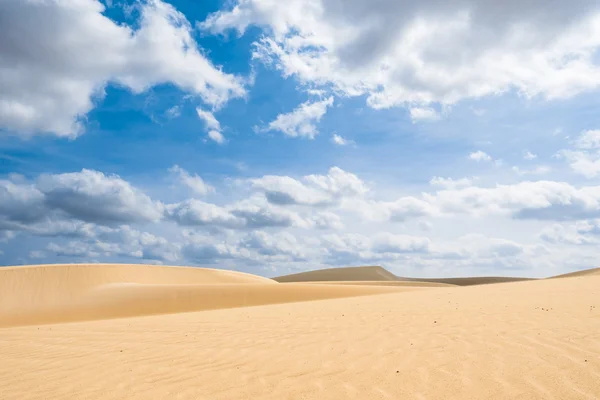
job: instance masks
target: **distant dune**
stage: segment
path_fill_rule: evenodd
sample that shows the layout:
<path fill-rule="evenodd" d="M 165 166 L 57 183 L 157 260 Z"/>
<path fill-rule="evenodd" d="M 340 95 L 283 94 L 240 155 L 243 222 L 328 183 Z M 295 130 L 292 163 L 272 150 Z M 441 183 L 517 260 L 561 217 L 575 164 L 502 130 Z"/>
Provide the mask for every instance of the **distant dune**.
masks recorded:
<path fill-rule="evenodd" d="M 519 281 L 536 280 L 533 278 L 509 277 L 463 277 L 459 278 L 398 278 L 404 280 L 437 283 L 441 283 L 459 286 L 465 286 L 480 285 L 500 283 L 518 282 Z"/>
<path fill-rule="evenodd" d="M 0 268 L 0 326 L 9 326 L 66 322 L 185 312 L 281 303 L 378 294 L 410 290 L 402 287 L 366 287 L 334 285 L 281 285 L 270 279 L 239 272 L 202 268 L 107 264 L 51 265 Z"/>
<path fill-rule="evenodd" d="M 591 276 L 600 275 L 600 268 L 593 268 L 595 269 L 590 269 L 579 271 L 564 274 L 558 275 L 551 277 L 552 278 L 561 278 L 578 277 Z"/>
<path fill-rule="evenodd" d="M 407 287 L 445 287 L 458 286 L 451 284 L 436 282 L 426 282 L 417 280 L 411 281 L 406 280 L 388 281 L 382 280 L 384 281 L 312 281 L 300 282 L 306 284 L 315 284 L 338 285 L 356 285 L 363 286 L 361 285 L 372 286 L 384 286 Z"/>
<path fill-rule="evenodd" d="M 502 277 L 477 277 L 455 278 L 416 278 L 398 277 L 380 266 L 365 266 L 363 267 L 354 267 L 336 268 L 317 270 L 276 277 L 272 279 L 279 282 L 312 282 L 339 281 L 346 282 L 353 281 L 406 282 L 401 285 L 428 286 L 425 284 L 433 284 L 463 286 L 531 280 L 530 278 Z"/>
<path fill-rule="evenodd" d="M 334 268 L 317 270 L 298 273 L 272 278 L 276 281 L 281 282 L 300 282 L 323 281 L 394 281 L 399 279 L 395 275 L 380 266 L 364 266 L 360 267 L 354 267 Z"/>

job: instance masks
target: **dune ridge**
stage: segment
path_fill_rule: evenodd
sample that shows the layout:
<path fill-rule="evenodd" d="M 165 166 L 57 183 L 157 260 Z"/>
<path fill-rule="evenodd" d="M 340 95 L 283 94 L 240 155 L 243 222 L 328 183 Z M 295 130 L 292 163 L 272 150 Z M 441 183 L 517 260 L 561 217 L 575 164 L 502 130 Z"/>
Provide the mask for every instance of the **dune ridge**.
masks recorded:
<path fill-rule="evenodd" d="M 427 286 L 427 284 L 438 284 L 443 285 L 466 286 L 531 280 L 535 278 L 503 277 L 475 277 L 453 278 L 421 278 L 399 277 L 380 266 L 363 266 L 359 267 L 353 267 L 331 268 L 304 272 L 280 276 L 271 278 L 277 282 L 286 283 L 299 282 L 352 281 L 406 282 L 406 285 L 410 285 L 410 282 L 415 285 Z"/>
<path fill-rule="evenodd" d="M 300 282 L 323 281 L 391 281 L 399 279 L 395 275 L 380 266 L 363 266 L 359 267 L 350 267 L 332 268 L 317 270 L 303 272 L 276 277 L 272 279 L 278 282 Z"/>
<path fill-rule="evenodd" d="M 369 295 L 411 290 L 407 287 L 350 286 L 336 285 L 282 285 L 270 279 L 240 272 L 202 268 L 115 264 L 66 264 L 0 268 L 0 327 L 23 325 L 56 323 L 209 310 L 344 297 Z"/>
<path fill-rule="evenodd" d="M 565 278 L 580 277 L 593 276 L 600 275 L 600 268 L 592 268 L 594 269 L 589 269 L 563 274 L 558 275 L 550 277 L 549 279 L 558 278 Z"/>

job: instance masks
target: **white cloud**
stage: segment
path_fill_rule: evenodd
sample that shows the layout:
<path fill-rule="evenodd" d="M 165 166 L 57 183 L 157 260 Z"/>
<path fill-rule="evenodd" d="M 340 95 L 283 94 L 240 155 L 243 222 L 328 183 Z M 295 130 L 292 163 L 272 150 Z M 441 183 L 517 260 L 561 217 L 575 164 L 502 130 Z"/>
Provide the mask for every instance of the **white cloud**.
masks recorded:
<path fill-rule="evenodd" d="M 480 150 L 479 151 L 473 152 L 469 154 L 469 159 L 479 162 L 488 162 L 494 160 L 491 156 L 484 152 Z"/>
<path fill-rule="evenodd" d="M 217 120 L 212 112 L 204 110 L 200 108 L 196 108 L 196 110 L 198 117 L 204 121 L 208 130 L 215 130 L 219 131 L 221 129 L 219 121 Z"/>
<path fill-rule="evenodd" d="M 221 127 L 219 121 L 217 120 L 212 112 L 197 108 L 196 111 L 199 118 L 205 122 L 206 129 L 208 132 L 208 138 L 215 142 L 219 144 L 224 144 L 226 140 L 220 131 L 221 131 Z"/>
<path fill-rule="evenodd" d="M 600 7 L 596 1 L 590 0 L 559 4 L 549 9 L 545 0 L 536 0 L 500 7 L 496 1 L 453 0 L 441 3 L 435 0 L 417 2 L 405 0 L 385 0 L 374 5 L 361 0 L 350 0 L 342 3 L 323 0 L 275 2 L 267 0 L 244 0 L 233 3 L 232 7 L 210 15 L 200 27 L 216 34 L 232 28 L 243 34 L 250 25 L 265 27 L 264 35 L 258 40 L 254 57 L 280 70 L 284 76 L 292 76 L 313 86 L 333 87 L 335 91 L 351 96 L 366 95 L 368 104 L 376 108 L 405 105 L 436 103 L 451 104 L 466 98 L 475 98 L 516 90 L 527 97 L 564 98 L 586 90 L 597 89 L 600 81 L 600 68 L 594 56 L 600 45 Z"/>
<path fill-rule="evenodd" d="M 249 180 L 253 187 L 263 192 L 270 203 L 281 205 L 332 206 L 344 198 L 359 197 L 363 196 L 369 192 L 368 186 L 359 178 L 353 174 L 336 167 L 329 168 L 328 175 L 308 175 L 299 180 L 286 176 L 280 176 L 268 175 L 261 178 Z"/>
<path fill-rule="evenodd" d="M 261 230 L 249 233 L 242 238 L 239 243 L 241 247 L 254 250 L 260 254 L 268 256 L 287 255 L 294 259 L 299 260 L 308 258 L 301 243 L 297 240 L 295 236 L 285 232 L 275 235 L 270 234 Z"/>
<path fill-rule="evenodd" d="M 533 153 L 529 152 L 531 151 L 526 151 L 523 158 L 526 160 L 533 160 L 537 158 L 537 155 Z"/>
<path fill-rule="evenodd" d="M 434 121 L 440 119 L 440 116 L 438 112 L 432 108 L 428 107 L 411 107 L 409 110 L 411 120 L 414 123 L 421 121 Z"/>
<path fill-rule="evenodd" d="M 583 245 L 600 245 L 600 219 L 594 219 L 592 220 L 584 220 L 569 224 L 555 224 L 542 230 L 539 235 L 542 240 L 554 244 Z"/>
<path fill-rule="evenodd" d="M 464 178 L 456 179 L 440 177 L 434 176 L 429 183 L 434 186 L 438 186 L 449 189 L 453 189 L 471 186 L 477 178 Z"/>
<path fill-rule="evenodd" d="M 572 142 L 572 149 L 565 149 L 560 151 L 558 155 L 565 158 L 574 172 L 589 178 L 593 178 L 600 174 L 600 130 L 588 130 L 581 133 L 577 139 Z"/>
<path fill-rule="evenodd" d="M 236 229 L 244 226 L 244 221 L 224 208 L 214 204 L 208 203 L 195 199 L 189 199 L 179 203 L 171 204 L 165 206 L 165 216 L 183 226 L 210 226 Z"/>
<path fill-rule="evenodd" d="M 333 103 L 333 97 L 319 101 L 312 102 L 308 101 L 302 104 L 291 112 L 278 115 L 276 119 L 268 124 L 267 130 L 275 131 L 279 131 L 290 137 L 305 137 L 313 140 L 318 133 L 316 125 L 325 114 L 327 110 Z"/>
<path fill-rule="evenodd" d="M 0 243 L 18 237 L 0 248 L 32 242 L 23 250 L 32 257 L 43 258 L 44 262 L 97 260 L 106 261 L 137 259 L 145 262 L 215 265 L 225 268 L 246 268 L 254 272 L 260 267 L 294 269 L 315 268 L 330 265 L 380 264 L 408 275 L 466 275 L 476 273 L 498 273 L 505 269 L 525 269 L 534 275 L 551 275 L 550 271 L 561 272 L 566 260 L 575 266 L 586 264 L 594 254 L 594 246 L 585 246 L 582 254 L 569 258 L 563 247 L 600 243 L 600 186 L 576 187 L 565 182 L 539 181 L 481 187 L 471 178 L 456 179 L 433 177 L 424 192 L 388 199 L 377 193 L 356 175 L 334 166 L 324 175 L 307 175 L 297 178 L 273 175 L 239 182 L 233 203 L 215 204 L 195 199 L 183 199 L 166 205 L 149 197 L 138 188 L 120 177 L 87 170 L 73 173 L 47 175 L 31 180 L 16 175 L 0 182 Z M 559 222 L 537 235 L 541 221 Z M 494 226 L 495 237 L 488 237 L 489 226 Z M 180 177 L 181 167 L 171 170 Z M 544 247 L 543 242 L 561 245 Z M 182 176 L 194 179 L 193 174 L 186 173 Z M 510 225 L 519 231 L 505 230 Z"/>
<path fill-rule="evenodd" d="M 501 215 L 521 220 L 576 220 L 600 217 L 600 186 L 589 186 L 577 188 L 565 182 L 543 181 L 525 181 L 510 185 L 497 185 L 493 187 L 485 187 L 469 186 L 439 190 L 433 193 L 422 193 L 420 197 L 405 196 L 393 201 L 383 201 L 355 199 L 345 201 L 343 205 L 344 210 L 355 212 L 370 221 L 402 221 L 424 217 L 446 217 L 462 215 L 478 216 Z"/>
<path fill-rule="evenodd" d="M 165 112 L 166 116 L 170 119 L 178 118 L 181 114 L 181 107 L 177 105 L 170 108 Z"/>
<path fill-rule="evenodd" d="M 208 184 L 200 177 L 197 174 L 191 175 L 185 170 L 177 165 L 175 165 L 169 169 L 170 172 L 176 175 L 179 181 L 184 185 L 191 189 L 195 193 L 202 196 L 215 191 L 214 187 Z"/>
<path fill-rule="evenodd" d="M 131 222 L 156 221 L 161 218 L 162 210 L 162 204 L 155 202 L 144 193 L 116 175 L 106 175 L 97 171 L 84 169 L 80 172 L 57 174 L 53 175 L 47 174 L 41 175 L 36 182 L 36 186 L 43 194 L 46 207 L 61 211 L 74 218 L 84 221 L 105 224 Z"/>
<path fill-rule="evenodd" d="M 230 98 L 245 96 L 244 82 L 238 77 L 225 73 L 210 62 L 198 47 L 192 35 L 192 29 L 185 17 L 172 6 L 159 0 L 148 1 L 137 5 L 140 17 L 136 23 L 137 29 L 115 22 L 103 15 L 104 7 L 98 0 L 64 1 L 7 0 L 0 2 L 2 48 L 0 90 L 0 127 L 23 135 L 50 133 L 64 137 L 75 137 L 83 132 L 85 116 L 94 106 L 95 101 L 103 96 L 106 83 L 113 82 L 123 86 L 138 94 L 157 84 L 170 83 L 202 99 L 206 103 L 218 108 Z"/>
<path fill-rule="evenodd" d="M 226 141 L 225 137 L 218 131 L 214 130 L 212 130 L 208 132 L 208 137 L 213 141 L 219 144 L 224 144 Z"/>
<path fill-rule="evenodd" d="M 551 168 L 547 166 L 541 165 L 531 169 L 522 169 L 516 166 L 513 166 L 512 169 L 515 173 L 522 176 L 525 175 L 541 175 L 549 173 L 551 170 Z"/>
<path fill-rule="evenodd" d="M 355 143 L 351 140 L 345 139 L 345 138 L 335 133 L 332 135 L 331 142 L 338 146 L 344 146 L 349 145 Z"/>

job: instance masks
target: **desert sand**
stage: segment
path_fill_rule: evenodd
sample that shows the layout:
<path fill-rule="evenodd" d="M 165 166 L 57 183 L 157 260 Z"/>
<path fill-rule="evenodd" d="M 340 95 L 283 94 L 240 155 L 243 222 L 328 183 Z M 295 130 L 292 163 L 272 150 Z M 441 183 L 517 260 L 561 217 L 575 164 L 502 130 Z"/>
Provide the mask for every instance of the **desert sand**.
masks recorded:
<path fill-rule="evenodd" d="M 0 267 L 0 399 L 424 399 L 600 399 L 600 271 L 592 270 L 561 278 L 467 286 L 442 285 L 424 286 L 418 282 L 385 285 L 384 271 L 371 280 L 372 269 L 351 272 L 361 276 L 338 274 L 338 282 L 286 283 L 236 272 L 203 269 L 125 265 Z"/>

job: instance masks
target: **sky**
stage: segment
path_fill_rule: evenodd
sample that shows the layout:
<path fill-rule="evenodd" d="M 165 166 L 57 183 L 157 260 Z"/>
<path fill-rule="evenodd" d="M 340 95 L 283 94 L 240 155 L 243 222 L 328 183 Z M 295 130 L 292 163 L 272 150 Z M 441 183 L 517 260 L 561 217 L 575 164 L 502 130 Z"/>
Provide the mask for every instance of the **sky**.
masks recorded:
<path fill-rule="evenodd" d="M 541 277 L 599 266 L 600 248 L 600 5 L 597 1 L 496 0 L 343 0 L 234 0 L 230 1 L 156 0 L 4 0 L 0 2 L 0 230 L 0 265 L 106 262 L 187 265 L 230 269 L 268 276 L 341 266 L 380 265 L 400 276 L 429 277 L 485 275 Z"/>

